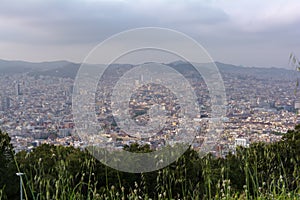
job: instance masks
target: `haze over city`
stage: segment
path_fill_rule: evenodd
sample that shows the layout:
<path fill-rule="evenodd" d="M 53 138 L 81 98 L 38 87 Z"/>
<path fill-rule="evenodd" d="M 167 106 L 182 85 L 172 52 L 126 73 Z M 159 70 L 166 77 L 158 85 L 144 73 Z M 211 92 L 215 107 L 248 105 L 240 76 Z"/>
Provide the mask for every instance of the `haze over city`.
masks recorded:
<path fill-rule="evenodd" d="M 300 0 L 81 0 L 1 0 L 0 7 L 0 200 L 98 199 L 142 199 L 146 200 L 189 199 L 248 199 L 300 199 L 300 43 Z"/>

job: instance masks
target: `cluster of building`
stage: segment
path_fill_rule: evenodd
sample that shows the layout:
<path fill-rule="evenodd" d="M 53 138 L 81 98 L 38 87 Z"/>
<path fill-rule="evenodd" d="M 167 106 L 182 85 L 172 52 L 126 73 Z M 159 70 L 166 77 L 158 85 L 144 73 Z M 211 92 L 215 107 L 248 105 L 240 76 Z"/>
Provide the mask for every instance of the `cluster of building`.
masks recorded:
<path fill-rule="evenodd" d="M 227 95 L 226 112 L 222 119 L 222 126 L 210 127 L 210 120 L 211 103 L 209 97 L 209 93 L 203 80 L 190 81 L 196 92 L 200 106 L 199 114 L 192 116 L 180 116 L 181 108 L 177 98 L 167 89 L 156 85 L 140 85 L 141 80 L 135 80 L 134 84 L 138 88 L 128 103 L 128 115 L 132 120 L 131 124 L 120 125 L 121 121 L 116 120 L 114 115 L 121 115 L 123 109 L 112 112 L 111 103 L 108 93 L 112 90 L 113 81 L 107 84 L 103 84 L 99 90 L 95 101 L 96 117 L 101 129 L 92 136 L 93 145 L 108 146 L 118 148 L 137 142 L 141 144 L 149 144 L 151 148 L 158 149 L 166 145 L 173 145 L 182 141 L 192 143 L 192 148 L 203 150 L 204 144 L 213 143 L 211 151 L 220 156 L 226 155 L 229 151 L 233 151 L 238 146 L 247 146 L 254 142 L 272 142 L 280 140 L 281 136 L 294 127 L 297 122 L 297 103 L 294 91 L 295 81 L 287 79 L 262 79 L 244 74 L 237 76 L 232 73 L 222 73 Z M 36 146 L 45 143 L 60 145 L 70 145 L 81 148 L 92 144 L 84 139 L 76 131 L 72 113 L 72 98 L 74 79 L 49 76 L 31 76 L 27 74 L 15 74 L 10 76 L 1 74 L 0 81 L 0 125 L 2 130 L 9 133 L 16 151 L 24 150 L 29 151 Z M 152 119 L 151 111 L 154 105 L 158 105 L 159 113 L 164 113 L 165 116 L 156 116 Z M 144 129 L 150 123 L 157 123 L 157 128 L 153 130 Z M 151 137 L 145 137 L 152 131 Z M 133 127 L 141 127 L 138 131 Z M 214 131 L 215 135 L 210 132 Z"/>
<path fill-rule="evenodd" d="M 16 151 L 26 150 L 45 142 L 49 140 L 53 141 L 57 140 L 57 143 L 62 144 L 68 144 L 74 128 L 74 124 L 71 113 L 71 100 L 73 80 L 64 78 L 48 77 L 35 77 L 24 74 L 16 74 L 18 75 L 5 76 L 1 76 L 0 80 L 1 98 L 0 121 L 1 129 L 9 133 L 12 139 L 12 143 L 14 144 Z"/>

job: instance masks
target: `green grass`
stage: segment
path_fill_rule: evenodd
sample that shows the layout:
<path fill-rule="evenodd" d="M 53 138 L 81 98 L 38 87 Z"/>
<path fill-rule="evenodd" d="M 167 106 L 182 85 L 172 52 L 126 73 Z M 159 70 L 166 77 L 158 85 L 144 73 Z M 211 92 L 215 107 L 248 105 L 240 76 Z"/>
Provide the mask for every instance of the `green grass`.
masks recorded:
<path fill-rule="evenodd" d="M 50 199 L 60 199 L 64 200 L 71 199 L 229 199 L 300 199 L 300 192 L 299 143 L 300 126 L 297 134 L 286 137 L 282 141 L 272 144 L 256 143 L 247 148 L 238 148 L 236 155 L 230 155 L 225 158 L 217 158 L 210 155 L 200 158 L 195 151 L 189 150 L 174 163 L 163 169 L 149 173 L 135 174 L 123 173 L 105 166 L 86 152 L 69 147 L 42 145 L 29 154 L 22 152 L 15 156 L 15 163 L 18 171 L 25 172 L 23 188 L 25 199 L 43 200 Z M 4 186 L 0 191 L 0 199 L 6 199 Z M 15 191 L 19 191 L 18 186 Z"/>
<path fill-rule="evenodd" d="M 187 168 L 185 165 L 185 160 L 182 161 L 184 165 L 176 165 L 175 169 L 166 168 L 159 171 L 156 180 L 155 195 L 150 195 L 154 199 L 299 199 L 300 190 L 298 184 L 296 190 L 290 191 L 287 188 L 285 169 L 283 165 L 278 167 L 282 174 L 279 175 L 279 180 L 276 176 L 268 183 L 262 181 L 258 168 L 259 164 L 255 158 L 253 162 L 246 154 L 243 158 L 245 185 L 243 185 L 243 190 L 239 191 L 232 187 L 230 179 L 227 179 L 228 173 L 224 167 L 220 170 L 221 179 L 216 179 L 216 169 L 212 166 L 214 161 L 209 157 L 200 160 L 202 164 L 203 168 L 200 174 L 203 180 L 195 184 L 190 182 L 187 178 Z M 123 187 L 121 177 L 117 176 L 117 180 L 112 183 L 108 180 L 108 170 L 105 171 L 105 176 L 99 177 L 95 174 L 96 162 L 92 157 L 85 157 L 80 167 L 83 171 L 77 173 L 75 176 L 68 171 L 70 164 L 68 161 L 60 160 L 56 163 L 55 169 L 50 169 L 57 175 L 53 177 L 44 166 L 42 161 L 37 163 L 26 175 L 25 180 L 27 187 L 24 187 L 26 199 L 33 199 L 37 200 L 48 199 L 143 199 L 150 199 L 147 188 L 147 183 L 142 173 L 140 182 L 136 182 L 128 188 Z M 105 186 L 99 187 L 98 181 L 105 183 Z M 179 193 L 174 193 L 175 188 Z M 78 182 L 73 182 L 75 178 Z M 298 165 L 296 170 L 299 170 Z"/>

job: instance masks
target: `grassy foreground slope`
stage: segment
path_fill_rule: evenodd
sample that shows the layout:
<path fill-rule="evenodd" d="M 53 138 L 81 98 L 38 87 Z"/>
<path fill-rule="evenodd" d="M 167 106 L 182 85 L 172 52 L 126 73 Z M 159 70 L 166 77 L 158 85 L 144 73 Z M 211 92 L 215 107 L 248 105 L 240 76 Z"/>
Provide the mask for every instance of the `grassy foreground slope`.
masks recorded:
<path fill-rule="evenodd" d="M 10 137 L 5 133 L 0 132 L 0 199 L 19 199 L 19 180 L 15 173 L 20 170 L 25 173 L 23 186 L 25 199 L 156 199 L 300 199 L 300 126 L 296 126 L 294 130 L 289 131 L 280 141 L 272 144 L 258 143 L 253 144 L 248 148 L 238 148 L 236 155 L 231 154 L 224 158 L 217 158 L 210 155 L 200 158 L 196 152 L 190 149 L 174 163 L 163 169 L 149 173 L 137 174 L 123 173 L 107 167 L 91 156 L 88 152 L 70 147 L 42 145 L 34 149 L 31 153 L 21 152 L 15 155 L 10 144 Z M 137 152 L 146 152 L 151 150 L 148 146 L 139 146 L 135 144 L 125 150 Z"/>

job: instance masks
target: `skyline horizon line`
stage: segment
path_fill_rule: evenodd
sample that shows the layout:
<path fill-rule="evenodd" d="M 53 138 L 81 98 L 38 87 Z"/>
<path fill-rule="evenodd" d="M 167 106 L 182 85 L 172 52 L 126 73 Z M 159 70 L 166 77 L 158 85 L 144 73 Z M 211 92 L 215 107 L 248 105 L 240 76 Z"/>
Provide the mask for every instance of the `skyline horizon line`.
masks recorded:
<path fill-rule="evenodd" d="M 0 61 L 9 62 L 22 62 L 34 64 L 49 63 L 62 62 L 66 62 L 74 64 L 83 64 L 84 58 L 82 62 L 74 61 L 76 60 L 66 59 L 58 59 L 38 60 L 34 60 L 20 59 L 16 59 L 2 58 L 1 56 Z M 286 67 L 282 66 L 264 66 L 252 65 L 252 66 L 240 64 L 232 63 L 227 62 L 218 60 L 212 62 L 214 63 L 218 63 L 222 64 L 231 65 L 239 67 L 250 68 L 266 68 L 270 69 L 271 68 L 282 69 L 291 70 L 295 70 L 289 63 L 288 58 Z M 125 62 L 124 63 L 120 63 L 116 62 L 111 64 L 124 64 L 139 65 L 147 63 L 149 63 L 147 60 L 146 62 L 137 64 Z M 164 64 L 168 64 L 180 61 L 185 62 L 187 62 L 181 59 L 176 60 L 172 61 L 165 63 L 167 62 L 156 62 L 159 63 Z M 109 64 L 97 63 L 87 63 L 85 64 L 89 64 L 93 65 L 94 64 L 107 65 Z M 197 63 L 197 62 L 191 62 L 193 63 Z M 199 64 L 204 64 L 202 63 L 198 63 Z"/>

